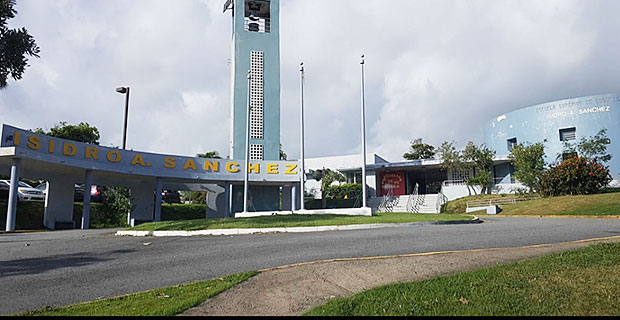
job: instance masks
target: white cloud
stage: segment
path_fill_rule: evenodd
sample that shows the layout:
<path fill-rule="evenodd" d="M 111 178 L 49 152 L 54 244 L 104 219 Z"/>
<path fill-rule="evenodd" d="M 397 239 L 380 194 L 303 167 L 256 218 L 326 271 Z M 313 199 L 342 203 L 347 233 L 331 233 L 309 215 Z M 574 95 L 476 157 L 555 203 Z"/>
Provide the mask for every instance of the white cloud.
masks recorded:
<path fill-rule="evenodd" d="M 480 142 L 484 122 L 508 111 L 534 104 L 581 95 L 615 92 L 620 75 L 618 34 L 620 26 L 614 14 L 620 7 L 620 3 L 601 0 L 498 1 L 326 0 L 281 0 L 282 143 L 290 159 L 299 155 L 299 62 L 304 60 L 306 68 L 306 155 L 310 157 L 353 153 L 360 151 L 360 53 L 366 53 L 366 81 L 368 149 L 396 161 L 407 151 L 410 140 L 420 137 L 437 146 L 444 140 L 455 140 L 463 146 L 470 138 Z M 103 145 L 121 145 L 124 98 L 113 90 L 119 86 L 131 86 L 131 96 L 127 147 L 145 151 L 190 155 L 213 150 L 228 155 L 230 90 L 230 12 L 222 13 L 223 0 L 164 1 L 160 0 L 63 0 L 63 1 L 18 1 L 18 17 L 10 21 L 13 27 L 26 26 L 41 48 L 41 59 L 31 60 L 23 79 L 0 91 L 0 115 L 2 122 L 25 128 L 50 127 L 59 121 L 78 122 L 85 121 L 100 128 Z"/>

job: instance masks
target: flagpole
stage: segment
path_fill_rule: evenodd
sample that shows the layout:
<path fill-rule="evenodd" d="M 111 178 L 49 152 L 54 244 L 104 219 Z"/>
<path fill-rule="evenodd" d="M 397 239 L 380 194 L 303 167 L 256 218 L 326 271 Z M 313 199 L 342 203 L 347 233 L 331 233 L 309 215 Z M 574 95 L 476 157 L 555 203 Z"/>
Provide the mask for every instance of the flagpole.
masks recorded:
<path fill-rule="evenodd" d="M 365 66 L 364 54 L 362 54 L 360 63 L 361 67 L 361 126 L 362 148 L 362 157 L 363 161 L 362 166 L 362 208 L 367 208 L 366 193 L 366 148 L 365 125 L 365 101 L 364 64 Z"/>
<path fill-rule="evenodd" d="M 305 184 L 305 165 L 304 142 L 304 71 L 303 61 L 300 66 L 300 131 L 301 129 L 300 138 L 300 169 L 301 173 L 300 178 L 300 182 L 301 186 L 300 191 L 301 195 L 300 200 L 301 198 L 300 204 L 301 202 L 300 210 L 304 210 Z"/>

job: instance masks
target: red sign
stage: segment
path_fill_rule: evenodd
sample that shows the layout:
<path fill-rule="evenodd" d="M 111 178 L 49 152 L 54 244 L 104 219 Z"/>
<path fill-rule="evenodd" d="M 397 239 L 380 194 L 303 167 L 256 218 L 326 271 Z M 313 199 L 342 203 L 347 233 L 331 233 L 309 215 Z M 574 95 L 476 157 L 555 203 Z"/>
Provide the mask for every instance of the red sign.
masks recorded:
<path fill-rule="evenodd" d="M 380 182 L 381 196 L 386 195 L 391 188 L 393 191 L 394 196 L 406 195 L 405 182 L 405 171 L 399 171 L 397 172 L 393 172 L 385 173 L 381 174 Z"/>

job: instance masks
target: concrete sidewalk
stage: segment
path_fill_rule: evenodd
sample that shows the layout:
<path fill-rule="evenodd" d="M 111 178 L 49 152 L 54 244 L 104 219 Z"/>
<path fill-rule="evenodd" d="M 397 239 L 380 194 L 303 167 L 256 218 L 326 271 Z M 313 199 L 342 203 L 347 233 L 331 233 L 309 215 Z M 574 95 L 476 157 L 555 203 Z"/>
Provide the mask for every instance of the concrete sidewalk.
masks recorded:
<path fill-rule="evenodd" d="M 139 231 L 121 230 L 117 231 L 115 235 L 120 236 L 135 236 L 144 237 L 148 236 L 161 237 L 177 237 L 200 236 L 237 235 L 241 235 L 267 233 L 297 233 L 312 232 L 335 231 L 358 230 L 395 227 L 403 227 L 425 225 L 458 224 L 462 224 L 483 223 L 478 217 L 468 220 L 427 221 L 422 222 L 402 223 L 388 223 L 366 224 L 306 227 L 289 227 L 267 228 L 248 228 L 226 229 L 212 229 L 192 231 Z"/>
<path fill-rule="evenodd" d="M 348 296 L 381 285 L 393 283 L 414 281 L 521 260 L 546 254 L 560 252 L 585 247 L 591 244 L 603 242 L 620 242 L 620 236 L 551 244 L 537 245 L 522 247 L 435 252 L 393 256 L 343 259 L 303 263 L 263 270 L 259 274 L 238 286 L 220 294 L 181 314 L 187 316 L 292 316 L 299 315 L 334 298 Z"/>

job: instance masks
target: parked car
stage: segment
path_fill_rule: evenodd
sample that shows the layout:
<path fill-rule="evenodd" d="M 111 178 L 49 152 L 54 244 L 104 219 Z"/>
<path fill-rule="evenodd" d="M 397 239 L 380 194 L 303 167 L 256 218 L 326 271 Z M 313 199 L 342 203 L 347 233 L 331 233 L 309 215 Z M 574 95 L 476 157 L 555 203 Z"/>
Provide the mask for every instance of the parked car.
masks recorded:
<path fill-rule="evenodd" d="M 177 203 L 181 203 L 180 194 L 178 191 L 174 190 L 169 190 L 166 189 L 162 190 L 162 201 L 169 204 Z"/>
<path fill-rule="evenodd" d="M 9 191 L 9 185 L 5 183 L 0 183 L 0 199 L 8 199 Z"/>
<path fill-rule="evenodd" d="M 74 184 L 74 201 L 79 202 L 83 202 L 84 198 L 84 184 Z M 91 189 L 91 201 L 96 202 L 101 201 L 101 192 L 99 191 L 99 187 L 93 185 Z M 47 186 L 47 182 L 43 182 L 35 188 L 39 190 L 45 195 L 46 195 Z"/>
<path fill-rule="evenodd" d="M 45 200 L 45 194 L 39 190 L 32 187 L 24 182 L 19 181 L 18 186 L 18 201 L 30 201 Z M 0 184 L 4 185 L 6 187 L 7 191 L 10 186 L 10 180 L 0 180 Z"/>
<path fill-rule="evenodd" d="M 91 193 L 90 191 L 91 197 L 91 202 L 102 202 L 103 200 L 103 193 L 105 192 L 106 188 L 107 187 L 95 185 L 91 185 Z"/>

